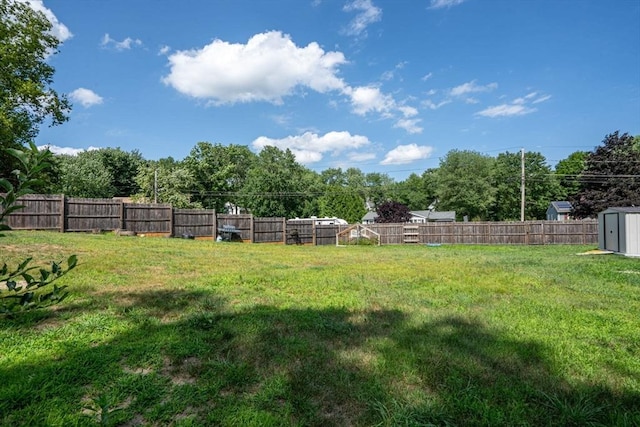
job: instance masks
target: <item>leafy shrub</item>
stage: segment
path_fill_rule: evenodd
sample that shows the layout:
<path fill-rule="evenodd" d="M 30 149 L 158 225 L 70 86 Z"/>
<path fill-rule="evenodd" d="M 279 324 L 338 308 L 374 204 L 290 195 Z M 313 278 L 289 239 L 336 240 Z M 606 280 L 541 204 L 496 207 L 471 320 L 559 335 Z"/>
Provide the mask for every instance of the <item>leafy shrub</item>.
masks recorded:
<path fill-rule="evenodd" d="M 73 254 L 67 260 L 65 269 L 61 262 L 52 262 L 49 269 L 30 265 L 32 258 L 30 257 L 20 263 L 16 268 L 11 269 L 5 262 L 0 270 L 0 315 L 5 315 L 20 311 L 45 307 L 62 301 L 69 293 L 65 291 L 66 286 L 59 287 L 54 284 L 52 291 L 41 293 L 35 292 L 49 285 L 77 266 L 77 257 Z M 38 176 L 49 167 L 49 159 L 51 154 L 48 150 L 40 151 L 32 142 L 28 150 L 6 149 L 6 152 L 18 159 L 25 171 L 17 170 L 13 171 L 15 185 L 6 178 L 0 178 L 0 189 L 4 194 L 0 193 L 0 231 L 11 230 L 5 222 L 9 214 L 24 207 L 17 204 L 18 198 L 31 192 L 31 187 L 40 183 Z"/>

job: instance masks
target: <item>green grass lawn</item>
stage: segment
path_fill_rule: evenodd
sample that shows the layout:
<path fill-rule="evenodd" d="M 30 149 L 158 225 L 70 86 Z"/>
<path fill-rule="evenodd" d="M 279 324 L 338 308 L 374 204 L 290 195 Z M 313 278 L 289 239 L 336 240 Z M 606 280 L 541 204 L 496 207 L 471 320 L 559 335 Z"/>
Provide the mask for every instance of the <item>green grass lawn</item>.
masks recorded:
<path fill-rule="evenodd" d="M 59 283 L 69 285 L 70 297 L 57 307 L 0 320 L 0 424 L 5 426 L 134 425 L 324 426 L 469 425 L 640 425 L 640 260 L 617 256 L 579 256 L 586 246 L 441 246 L 323 247 L 220 243 L 193 240 L 36 232 L 9 232 L 0 239 L 0 261 L 14 265 L 30 254 L 40 264 L 78 254 L 80 264 Z"/>

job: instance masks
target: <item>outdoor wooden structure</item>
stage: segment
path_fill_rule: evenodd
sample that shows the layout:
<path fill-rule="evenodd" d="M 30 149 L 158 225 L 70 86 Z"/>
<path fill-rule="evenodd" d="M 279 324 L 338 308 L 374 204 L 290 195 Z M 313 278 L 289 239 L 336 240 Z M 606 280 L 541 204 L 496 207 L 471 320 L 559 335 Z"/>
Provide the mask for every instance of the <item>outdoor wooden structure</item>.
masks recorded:
<path fill-rule="evenodd" d="M 379 246 L 381 244 L 380 235 L 368 226 L 364 226 L 360 224 L 356 224 L 348 227 L 336 234 L 336 246 L 358 245 L 365 243 L 369 245 L 375 245 Z"/>
<path fill-rule="evenodd" d="M 91 199 L 69 198 L 59 195 L 30 195 L 19 199 L 24 208 L 8 216 L 8 225 L 14 229 L 41 230 L 51 230 L 63 232 L 84 232 L 107 231 L 119 229 L 142 234 L 173 236 L 191 235 L 197 238 L 216 238 L 218 229 L 225 226 L 236 227 L 244 242 L 316 245 L 335 245 L 338 241 L 336 235 L 347 229 L 348 225 L 318 225 L 311 221 L 288 221 L 284 218 L 259 218 L 249 214 L 239 215 L 218 214 L 213 210 L 177 209 L 165 204 L 135 204 L 109 199 Z M 594 220 L 580 221 L 473 222 L 459 222 L 412 224 L 368 224 L 367 228 L 379 235 L 379 243 L 383 245 L 394 244 L 506 244 L 529 245 L 560 244 L 598 244 L 598 222 Z M 294 229 L 298 240 L 292 239 Z"/>

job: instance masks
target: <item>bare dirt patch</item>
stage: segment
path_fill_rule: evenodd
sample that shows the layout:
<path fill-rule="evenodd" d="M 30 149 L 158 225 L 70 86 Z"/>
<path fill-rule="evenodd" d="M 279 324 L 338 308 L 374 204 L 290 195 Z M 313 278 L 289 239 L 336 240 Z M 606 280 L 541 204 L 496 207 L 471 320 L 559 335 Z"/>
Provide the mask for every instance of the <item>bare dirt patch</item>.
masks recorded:
<path fill-rule="evenodd" d="M 201 366 L 201 361 L 195 357 L 191 357 L 184 359 L 180 364 L 173 364 L 169 358 L 165 357 L 163 360 L 163 366 L 160 373 L 171 380 L 172 384 L 177 385 L 194 384 L 198 379 L 193 375 L 193 371 Z"/>

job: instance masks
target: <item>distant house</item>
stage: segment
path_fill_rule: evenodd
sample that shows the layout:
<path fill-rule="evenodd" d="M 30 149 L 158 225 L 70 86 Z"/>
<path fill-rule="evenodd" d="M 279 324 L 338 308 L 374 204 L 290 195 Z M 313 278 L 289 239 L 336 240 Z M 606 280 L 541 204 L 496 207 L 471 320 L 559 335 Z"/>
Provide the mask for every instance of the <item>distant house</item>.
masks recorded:
<path fill-rule="evenodd" d="M 566 201 L 554 201 L 550 203 L 550 204 L 546 212 L 546 219 L 556 221 L 565 221 L 571 219 L 571 215 L 573 208 L 570 202 Z"/>
<path fill-rule="evenodd" d="M 364 224 L 371 224 L 375 223 L 375 220 L 378 216 L 376 212 L 374 211 L 370 211 L 366 213 L 361 220 L 361 223 Z"/>
<path fill-rule="evenodd" d="M 455 222 L 456 215 L 456 211 L 441 211 L 426 210 L 422 211 L 411 211 L 412 217 L 410 221 L 412 223 L 442 222 Z"/>
<path fill-rule="evenodd" d="M 455 222 L 455 211 L 441 211 L 441 212 L 429 210 L 423 210 L 421 211 L 410 211 L 412 216 L 409 222 L 414 223 L 441 222 Z M 370 211 L 361 219 L 361 224 L 373 224 L 378 216 L 376 212 Z"/>

